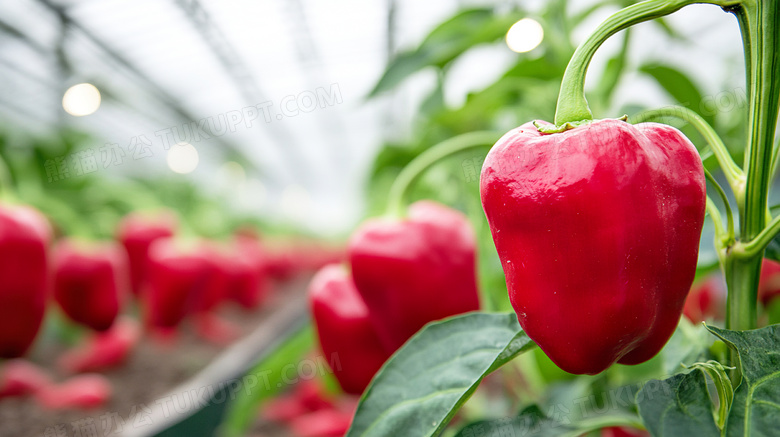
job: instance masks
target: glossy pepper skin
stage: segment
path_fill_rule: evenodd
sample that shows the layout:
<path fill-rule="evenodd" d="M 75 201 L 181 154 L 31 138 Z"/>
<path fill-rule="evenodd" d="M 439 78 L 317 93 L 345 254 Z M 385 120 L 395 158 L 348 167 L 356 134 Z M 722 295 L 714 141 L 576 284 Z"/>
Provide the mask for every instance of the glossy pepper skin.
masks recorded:
<path fill-rule="evenodd" d="M 45 218 L 36 210 L 30 207 L 5 205 L 0 205 L 0 358 L 13 358 L 21 356 L 27 351 L 35 338 L 44 316 L 49 276 L 47 256 L 47 246 L 51 238 L 51 229 Z"/>
<path fill-rule="evenodd" d="M 125 248 L 128 256 L 132 292 L 137 295 L 141 293 L 146 275 L 149 247 L 156 239 L 171 237 L 175 232 L 178 223 L 174 214 L 166 212 L 161 212 L 156 214 L 140 213 L 131 213 L 124 217 L 119 226 L 117 238 Z"/>
<path fill-rule="evenodd" d="M 348 255 L 355 283 L 369 310 L 372 322 L 383 344 L 388 351 L 394 351 L 427 323 L 450 316 L 479 309 L 479 296 L 476 279 L 475 252 L 475 236 L 467 218 L 459 212 L 431 201 L 419 201 L 408 208 L 408 217 L 402 220 L 378 219 L 367 221 L 353 235 L 348 244 Z"/>
<path fill-rule="evenodd" d="M 313 278 L 308 288 L 308 292 L 311 311 L 323 354 L 328 361 L 335 359 L 339 365 L 333 371 L 343 390 L 352 394 L 361 394 L 375 374 L 390 355 L 381 344 L 370 318 L 369 311 L 357 290 L 349 273 L 344 267 L 337 265 L 329 265 L 320 270 Z"/>
<path fill-rule="evenodd" d="M 54 299 L 71 320 L 97 331 L 105 331 L 111 327 L 119 312 L 128 292 L 129 281 L 126 255 L 121 247 L 108 243 L 100 244 L 63 240 L 55 248 L 52 254 Z"/>
<path fill-rule="evenodd" d="M 506 277 L 510 300 L 524 330 L 562 370 L 577 374 L 597 374 L 616 362 L 635 365 L 651 358 L 664 346 L 678 324 L 684 302 L 694 278 L 706 200 L 703 168 L 697 150 L 679 131 L 669 126 L 652 123 L 632 125 L 620 120 L 601 120 L 556 134 L 540 134 L 531 122 L 506 133 L 488 153 L 481 174 L 481 200 Z"/>

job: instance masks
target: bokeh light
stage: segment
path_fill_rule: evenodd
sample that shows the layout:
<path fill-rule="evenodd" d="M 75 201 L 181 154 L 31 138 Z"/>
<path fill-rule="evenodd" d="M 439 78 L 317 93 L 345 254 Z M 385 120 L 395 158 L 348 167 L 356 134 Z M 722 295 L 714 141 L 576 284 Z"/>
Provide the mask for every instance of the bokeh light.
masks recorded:
<path fill-rule="evenodd" d="M 166 160 L 169 168 L 176 173 L 185 174 L 190 173 L 197 168 L 199 161 L 199 155 L 197 149 L 192 145 L 186 142 L 182 142 L 176 144 L 169 149 Z"/>
<path fill-rule="evenodd" d="M 101 103 L 101 96 L 99 91 L 94 85 L 87 83 L 82 83 L 69 87 L 63 95 L 62 104 L 64 110 L 69 114 L 73 116 L 82 116 L 89 115 L 97 111 Z"/>
<path fill-rule="evenodd" d="M 518 53 L 524 53 L 532 50 L 538 46 L 542 41 L 544 36 L 544 32 L 540 23 L 530 18 L 524 18 L 512 25 L 506 35 L 506 43 L 511 50 Z"/>

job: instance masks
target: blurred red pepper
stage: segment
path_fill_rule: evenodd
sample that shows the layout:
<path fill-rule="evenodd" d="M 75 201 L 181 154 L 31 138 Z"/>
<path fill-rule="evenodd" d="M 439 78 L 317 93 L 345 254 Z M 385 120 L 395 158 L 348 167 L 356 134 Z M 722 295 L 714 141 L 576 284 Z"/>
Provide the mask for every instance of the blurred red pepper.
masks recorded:
<path fill-rule="evenodd" d="M 104 332 L 94 333 L 86 339 L 84 343 L 71 350 L 65 352 L 58 360 L 58 366 L 67 373 L 93 372 L 112 368 L 123 364 L 137 344 L 141 334 L 141 329 L 138 322 L 130 317 L 125 316 L 117 319 L 110 329 Z"/>
<path fill-rule="evenodd" d="M 694 284 L 687 297 L 683 309 L 683 315 L 694 324 L 698 324 L 704 321 L 715 319 L 719 319 L 723 317 L 725 298 L 724 287 L 721 282 L 720 278 L 716 275 L 712 275 Z"/>
<path fill-rule="evenodd" d="M 86 374 L 75 376 L 60 384 L 45 386 L 38 391 L 36 395 L 36 399 L 43 408 L 51 410 L 74 409 L 91 409 L 103 406 L 110 398 L 112 394 L 112 390 L 110 382 L 103 376 L 99 374 Z"/>
<path fill-rule="evenodd" d="M 164 330 L 175 328 L 185 317 L 196 309 L 213 273 L 213 265 L 208 251 L 204 251 L 201 243 L 183 243 L 170 238 L 156 240 L 149 248 L 148 281 L 146 294 L 143 298 L 147 312 L 146 317 L 147 322 L 151 327 Z"/>
<path fill-rule="evenodd" d="M 47 246 L 51 238 L 51 229 L 46 219 L 36 210 L 30 207 L 0 204 L 0 358 L 12 358 L 22 356 L 34 341 L 44 316 L 48 283 Z"/>
<path fill-rule="evenodd" d="M 54 298 L 68 317 L 74 321 L 97 331 L 105 331 L 112 325 L 119 312 L 128 292 L 128 271 L 126 255 L 120 246 L 110 243 L 89 243 L 65 239 L 55 247 L 52 257 L 54 276 L 53 282 Z"/>
<path fill-rule="evenodd" d="M 310 305 L 321 348 L 326 360 L 334 363 L 336 368 L 331 369 L 345 393 L 361 394 L 390 354 L 382 345 L 371 321 L 368 309 L 356 288 L 350 274 L 343 266 L 331 265 L 325 267 L 314 276 L 308 288 Z"/>
<path fill-rule="evenodd" d="M 348 254 L 354 281 L 369 310 L 371 320 L 383 344 L 388 351 L 394 351 L 428 322 L 479 309 L 479 295 L 476 282 L 475 237 L 470 224 L 462 213 L 431 201 L 419 201 L 409 207 L 408 218 L 402 220 L 374 219 L 363 224 L 351 237 L 348 248 Z"/>
<path fill-rule="evenodd" d="M 13 397 L 29 395 L 35 393 L 43 387 L 51 384 L 51 379 L 45 370 L 34 364 L 24 359 L 9 360 L 2 364 L 0 368 L 0 399 L 7 397 Z"/>
<path fill-rule="evenodd" d="M 157 239 L 173 236 L 177 227 L 177 220 L 175 214 L 168 212 L 160 212 L 156 213 L 130 213 L 122 219 L 118 229 L 118 239 L 127 251 L 130 270 L 131 288 L 135 295 L 140 293 L 145 279 L 148 260 L 148 250 L 151 244 Z"/>
<path fill-rule="evenodd" d="M 686 296 L 694 279 L 706 200 L 704 171 L 698 151 L 684 135 L 672 127 L 656 123 L 630 124 L 624 121 L 604 119 L 557 133 L 542 134 L 532 122 L 506 133 L 490 150 L 481 171 L 481 199 L 506 278 L 510 300 L 524 331 L 562 369 L 574 374 L 597 374 L 615 363 L 640 364 L 658 354 L 678 325 Z"/>
<path fill-rule="evenodd" d="M 227 259 L 229 280 L 228 287 L 228 298 L 236 302 L 246 309 L 256 309 L 264 300 L 268 293 L 269 286 L 267 278 L 267 257 L 258 241 L 242 236 L 237 236 L 232 243 Z"/>
<path fill-rule="evenodd" d="M 608 428 L 603 428 L 601 432 L 601 437 L 648 437 L 651 435 L 646 431 L 633 428 L 621 427 L 610 427 Z"/>
<path fill-rule="evenodd" d="M 775 296 L 780 295 L 780 263 L 769 259 L 764 259 L 761 270 L 758 291 L 758 296 L 759 300 L 764 306 L 768 306 Z"/>
<path fill-rule="evenodd" d="M 352 418 L 352 414 L 334 409 L 326 409 L 306 414 L 291 420 L 290 427 L 296 437 L 341 437 L 345 435 L 351 424 Z"/>
<path fill-rule="evenodd" d="M 207 242 L 202 244 L 197 250 L 203 254 L 203 258 L 208 264 L 207 268 L 209 272 L 207 275 L 198 299 L 193 309 L 195 312 L 202 313 L 210 312 L 217 308 L 227 297 L 231 279 L 230 271 L 232 268 L 231 262 L 226 251 L 213 242 Z"/>

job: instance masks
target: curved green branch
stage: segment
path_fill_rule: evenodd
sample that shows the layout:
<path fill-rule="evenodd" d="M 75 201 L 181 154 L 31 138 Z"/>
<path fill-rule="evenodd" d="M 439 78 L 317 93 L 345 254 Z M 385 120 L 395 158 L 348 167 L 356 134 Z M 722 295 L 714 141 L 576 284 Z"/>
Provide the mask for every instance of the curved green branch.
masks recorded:
<path fill-rule="evenodd" d="M 749 259 L 758 256 L 780 232 L 780 215 L 772 220 L 770 224 L 766 227 L 753 239 L 747 243 L 741 243 L 734 247 L 734 252 L 737 257 Z"/>
<path fill-rule="evenodd" d="M 453 154 L 473 148 L 492 145 L 501 137 L 502 133 L 490 131 L 476 131 L 453 137 L 437 144 L 426 150 L 409 163 L 399 174 L 390 189 L 388 197 L 388 214 L 398 216 L 403 208 L 404 197 L 409 187 L 424 171 L 442 159 Z"/>
<path fill-rule="evenodd" d="M 742 2 L 731 0 L 650 0 L 632 5 L 617 12 L 604 21 L 576 50 L 568 65 L 564 74 L 558 99 L 554 122 L 556 126 L 544 131 L 559 132 L 587 122 L 593 118 L 584 93 L 585 75 L 590 62 L 598 48 L 610 37 L 618 32 L 636 24 L 671 14 L 685 6 L 697 3 L 706 3 L 725 7 L 737 5 Z"/>
<path fill-rule="evenodd" d="M 708 170 L 704 169 L 705 177 L 716 190 L 724 205 L 726 211 L 727 221 L 726 229 L 720 244 L 723 247 L 717 247 L 718 250 L 731 246 L 735 240 L 735 235 L 733 215 L 729 201 L 724 191 Z M 708 198 L 708 203 L 712 203 L 711 199 Z M 722 228 L 722 221 L 721 226 Z"/>

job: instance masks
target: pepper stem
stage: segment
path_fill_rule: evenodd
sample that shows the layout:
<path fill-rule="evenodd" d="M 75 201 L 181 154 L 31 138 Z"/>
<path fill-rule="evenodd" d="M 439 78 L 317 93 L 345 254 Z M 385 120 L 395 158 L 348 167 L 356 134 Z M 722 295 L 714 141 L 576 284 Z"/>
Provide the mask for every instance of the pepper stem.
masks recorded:
<path fill-rule="evenodd" d="M 636 24 L 671 14 L 685 6 L 696 3 L 707 3 L 726 7 L 738 5 L 740 1 L 728 0 L 650 0 L 632 5 L 617 12 L 611 16 L 605 21 L 577 48 L 565 70 L 557 103 L 554 123 L 558 132 L 575 127 L 579 124 L 593 119 L 584 91 L 585 76 L 590 62 L 597 49 L 610 37 L 618 32 Z M 548 129 L 549 133 L 555 132 Z"/>
<path fill-rule="evenodd" d="M 459 152 L 479 147 L 483 147 L 494 144 L 501 136 L 500 132 L 484 131 L 476 131 L 456 136 L 436 144 L 422 153 L 409 163 L 398 175 L 390 189 L 388 199 L 387 215 L 396 216 L 402 215 L 404 198 L 407 191 L 413 182 L 427 169 L 442 159 Z"/>

